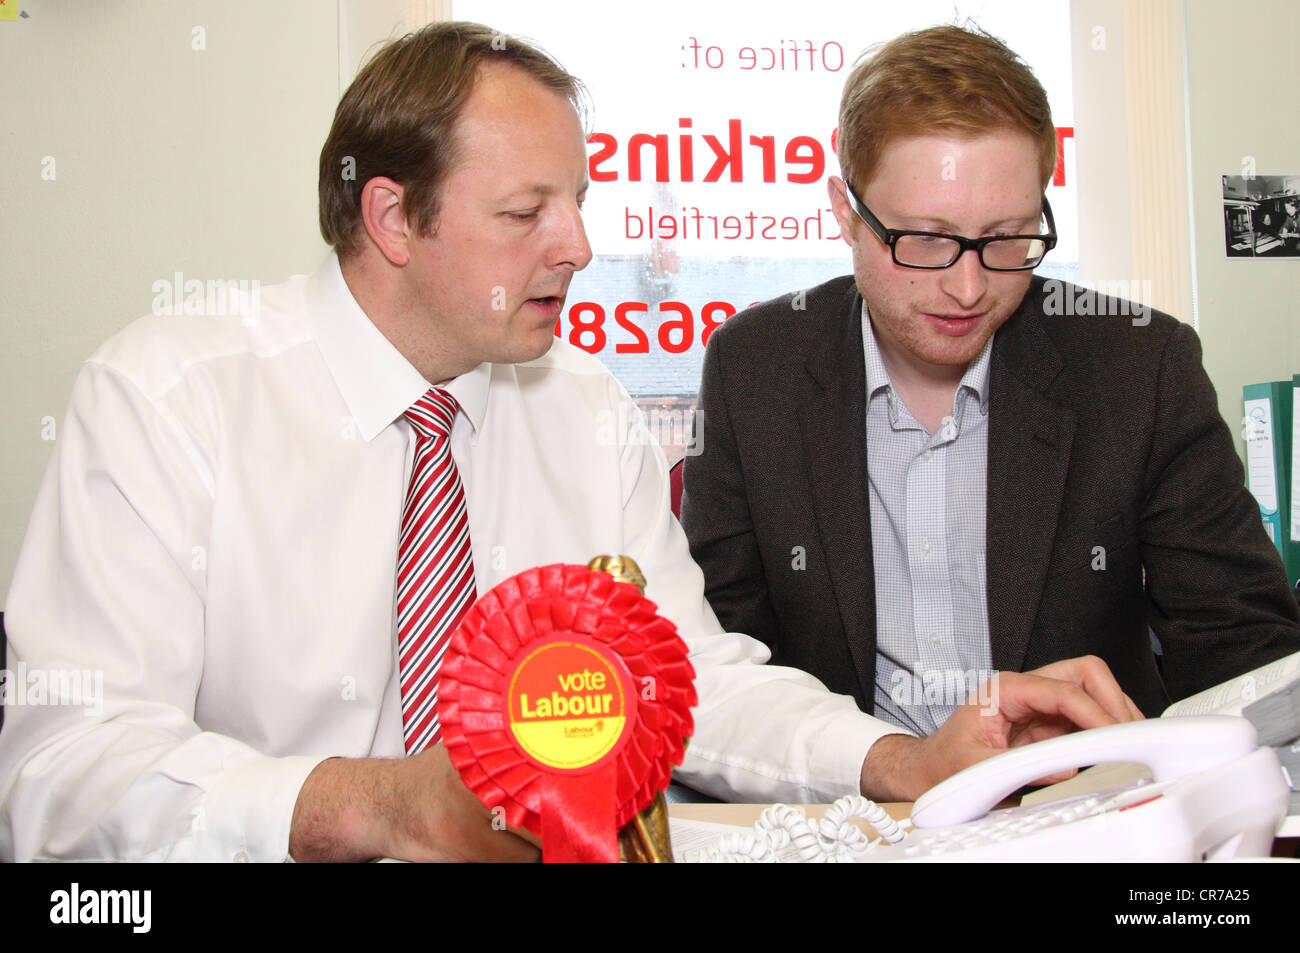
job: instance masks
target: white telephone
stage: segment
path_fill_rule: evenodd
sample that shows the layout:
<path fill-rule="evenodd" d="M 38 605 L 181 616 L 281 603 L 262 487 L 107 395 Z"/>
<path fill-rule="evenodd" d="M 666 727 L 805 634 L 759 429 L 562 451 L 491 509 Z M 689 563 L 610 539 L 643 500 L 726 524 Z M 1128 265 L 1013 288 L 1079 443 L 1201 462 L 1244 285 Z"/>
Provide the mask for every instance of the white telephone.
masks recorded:
<path fill-rule="evenodd" d="M 1256 729 L 1247 719 L 1219 714 L 1129 722 L 1072 734 L 1019 748 L 972 766 L 926 792 L 914 805 L 910 830 L 891 821 L 883 811 L 860 798 L 840 799 L 822 821 L 813 824 L 783 805 L 767 810 L 752 834 L 734 835 L 685 859 L 712 861 L 781 860 L 877 862 L 888 861 L 1197 861 L 1269 855 L 1276 827 L 1287 812 L 1291 793 L 1274 750 L 1258 747 Z M 1152 780 L 1039 805 L 986 813 L 1024 784 L 1067 769 L 1111 762 L 1137 762 L 1150 768 Z M 845 818 L 864 815 L 884 835 L 872 845 Z"/>
<path fill-rule="evenodd" d="M 914 829 L 900 842 L 862 855 L 862 861 L 925 860 L 1197 861 L 1269 854 L 1275 830 L 1289 808 L 1289 788 L 1273 749 L 1257 747 L 1257 729 L 1245 718 L 1209 715 L 1124 723 L 1068 735 L 1020 748 L 970 767 L 925 793 L 915 804 L 911 818 Z M 986 814 L 993 806 L 1028 782 L 1066 769 L 1110 762 L 1137 762 L 1149 767 L 1153 780 L 1055 802 Z"/>

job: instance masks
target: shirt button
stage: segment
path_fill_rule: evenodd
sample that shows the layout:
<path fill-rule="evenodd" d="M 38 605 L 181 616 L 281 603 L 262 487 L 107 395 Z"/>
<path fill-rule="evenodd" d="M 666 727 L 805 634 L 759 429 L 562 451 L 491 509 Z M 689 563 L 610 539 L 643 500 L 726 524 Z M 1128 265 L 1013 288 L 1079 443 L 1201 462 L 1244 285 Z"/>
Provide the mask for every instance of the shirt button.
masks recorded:
<path fill-rule="evenodd" d="M 937 634 L 931 634 L 930 639 L 932 643 L 936 645 L 939 644 L 939 638 Z"/>
<path fill-rule="evenodd" d="M 931 460 L 933 456 L 933 450 L 926 449 L 923 453 L 923 458 L 927 461 Z"/>
<path fill-rule="evenodd" d="M 931 550 L 931 544 L 927 541 L 922 541 L 921 551 L 923 555 L 928 555 Z"/>
<path fill-rule="evenodd" d="M 249 854 L 246 850 L 241 849 L 233 855 L 233 861 L 237 863 L 247 863 L 251 862 L 251 858 Z"/>

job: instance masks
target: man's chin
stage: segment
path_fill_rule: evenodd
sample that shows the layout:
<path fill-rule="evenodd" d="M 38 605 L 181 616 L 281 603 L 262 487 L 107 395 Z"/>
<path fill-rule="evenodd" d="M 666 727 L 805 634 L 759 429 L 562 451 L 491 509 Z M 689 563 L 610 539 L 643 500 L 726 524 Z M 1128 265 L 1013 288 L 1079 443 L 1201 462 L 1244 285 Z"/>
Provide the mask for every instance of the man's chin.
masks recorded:
<path fill-rule="evenodd" d="M 544 333 L 540 332 L 527 338 L 518 340 L 513 343 L 504 359 L 495 363 L 502 363 L 519 364 L 533 361 L 545 356 L 550 350 L 556 339 L 553 333 L 553 328 L 547 328 Z"/>
<path fill-rule="evenodd" d="M 935 367 L 964 368 L 977 358 L 991 335 L 980 329 L 968 335 L 957 336 L 934 334 L 928 335 L 922 346 L 923 350 L 912 352 L 927 363 Z"/>
<path fill-rule="evenodd" d="M 527 360 L 535 360 L 547 355 L 557 339 L 553 334 L 548 331 L 546 337 L 537 347 L 532 355 Z"/>

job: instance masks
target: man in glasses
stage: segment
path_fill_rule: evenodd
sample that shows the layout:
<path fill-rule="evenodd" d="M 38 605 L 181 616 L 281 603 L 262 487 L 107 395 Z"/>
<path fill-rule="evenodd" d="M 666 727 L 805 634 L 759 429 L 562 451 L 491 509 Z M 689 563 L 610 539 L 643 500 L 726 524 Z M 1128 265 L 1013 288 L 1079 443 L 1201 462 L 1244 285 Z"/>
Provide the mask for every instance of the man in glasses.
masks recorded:
<path fill-rule="evenodd" d="M 831 205 L 853 257 L 854 274 L 737 314 L 710 338 L 700 394 L 702 455 L 686 460 L 682 522 L 706 577 L 708 597 L 723 626 L 764 639 L 779 663 L 802 667 L 876 716 L 917 736 L 931 735 L 989 670 L 1025 671 L 1076 657 L 1099 655 L 1147 716 L 1177 699 L 1300 648 L 1298 610 L 1249 494 L 1191 329 L 1163 314 L 1136 321 L 1113 300 L 1092 311 L 1121 317 L 1052 316 L 1052 285 L 1031 274 L 1057 240 L 1045 190 L 1055 163 L 1055 132 L 1045 92 L 1023 61 L 996 39 L 954 26 L 899 36 L 859 63 L 846 83 L 836 142 L 843 176 L 828 180 Z M 1163 673 L 1153 653 L 1148 622 L 1163 645 Z"/>

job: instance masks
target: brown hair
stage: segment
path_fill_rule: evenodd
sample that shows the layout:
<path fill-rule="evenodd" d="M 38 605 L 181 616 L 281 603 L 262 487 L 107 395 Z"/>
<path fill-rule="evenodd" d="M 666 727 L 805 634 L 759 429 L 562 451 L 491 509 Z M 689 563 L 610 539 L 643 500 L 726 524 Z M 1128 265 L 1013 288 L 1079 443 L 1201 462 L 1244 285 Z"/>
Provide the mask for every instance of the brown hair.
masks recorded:
<path fill-rule="evenodd" d="M 1023 130 L 1037 141 L 1041 177 L 1045 187 L 1055 168 L 1056 136 L 1045 91 L 1028 66 L 1000 40 L 985 33 L 950 25 L 908 33 L 863 52 L 846 82 L 840 107 L 836 149 L 843 175 L 862 194 L 887 143 L 898 137 L 923 135 L 938 132 L 970 136 L 1007 128 Z"/>
<path fill-rule="evenodd" d="M 584 117 L 586 92 L 580 81 L 537 47 L 471 22 L 438 22 L 387 44 L 362 68 L 341 99 L 319 160 L 319 216 L 322 236 L 344 259 L 360 249 L 362 236 L 360 197 L 365 182 L 377 176 L 389 177 L 404 187 L 404 213 L 422 235 L 435 230 L 440 186 L 456 161 L 455 127 L 461 111 L 473 89 L 481 66 L 487 62 L 507 63 L 526 72 L 544 86 L 565 96 Z"/>

